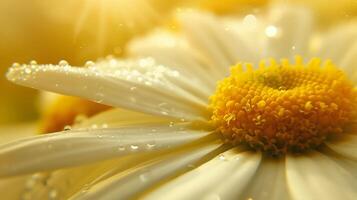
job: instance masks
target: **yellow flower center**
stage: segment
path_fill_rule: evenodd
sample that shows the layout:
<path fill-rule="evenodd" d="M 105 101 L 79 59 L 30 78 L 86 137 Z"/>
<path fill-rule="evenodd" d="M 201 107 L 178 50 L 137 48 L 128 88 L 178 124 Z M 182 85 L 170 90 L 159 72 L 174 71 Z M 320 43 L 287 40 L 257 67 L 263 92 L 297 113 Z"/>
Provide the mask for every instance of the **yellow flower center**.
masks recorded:
<path fill-rule="evenodd" d="M 297 56 L 295 64 L 290 64 L 285 58 L 279 63 L 272 59 L 268 67 L 262 62 L 260 64 L 259 69 L 253 70 L 252 64 L 238 64 L 231 68 L 231 75 L 219 82 L 215 93 L 211 98 L 210 107 L 213 111 L 212 120 L 227 141 L 234 144 L 247 144 L 252 148 L 278 155 L 290 152 L 299 152 L 320 146 L 330 135 L 342 133 L 345 127 L 354 120 L 357 101 L 357 93 L 353 85 L 346 77 L 343 72 L 338 69 L 328 60 L 321 65 L 320 59 L 312 59 L 308 64 L 304 65 L 301 58 Z M 247 70 L 242 70 L 244 65 Z"/>

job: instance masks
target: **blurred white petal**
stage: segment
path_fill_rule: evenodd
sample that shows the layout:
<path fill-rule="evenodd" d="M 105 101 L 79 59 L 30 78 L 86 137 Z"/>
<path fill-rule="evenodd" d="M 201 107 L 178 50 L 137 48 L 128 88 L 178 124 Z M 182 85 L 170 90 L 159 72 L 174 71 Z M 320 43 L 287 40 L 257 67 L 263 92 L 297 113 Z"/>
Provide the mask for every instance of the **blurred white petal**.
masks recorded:
<path fill-rule="evenodd" d="M 257 53 L 253 52 L 248 44 L 232 31 L 226 30 L 226 28 L 218 18 L 207 13 L 193 12 L 187 11 L 179 14 L 179 21 L 183 28 L 185 35 L 192 45 L 196 48 L 219 69 L 223 76 L 228 74 L 229 67 L 239 61 L 253 61 L 257 60 Z"/>
<path fill-rule="evenodd" d="M 318 53 L 318 55 L 325 59 L 330 59 L 337 64 L 344 68 L 347 67 L 352 67 L 350 66 L 343 66 L 342 63 L 343 60 L 349 50 L 352 50 L 352 46 L 357 42 L 357 30 L 356 28 L 357 24 L 356 22 L 352 22 L 350 23 L 345 23 L 338 26 L 334 27 L 329 31 L 322 36 L 322 41 L 321 45 L 320 50 Z"/>
<path fill-rule="evenodd" d="M 296 6 L 278 5 L 280 6 L 275 6 L 270 9 L 268 24 L 265 30 L 266 40 L 265 57 L 282 58 L 293 58 L 294 55 L 306 55 L 310 37 L 312 33 L 313 20 L 312 15 L 309 10 L 302 7 Z"/>
<path fill-rule="evenodd" d="M 286 168 L 288 187 L 291 192 L 292 198 L 297 200 L 316 199 L 332 200 L 339 199 L 354 200 L 357 194 L 356 188 L 357 186 L 357 182 L 353 176 L 329 157 L 318 152 L 313 152 L 300 156 L 287 156 L 286 161 Z"/>

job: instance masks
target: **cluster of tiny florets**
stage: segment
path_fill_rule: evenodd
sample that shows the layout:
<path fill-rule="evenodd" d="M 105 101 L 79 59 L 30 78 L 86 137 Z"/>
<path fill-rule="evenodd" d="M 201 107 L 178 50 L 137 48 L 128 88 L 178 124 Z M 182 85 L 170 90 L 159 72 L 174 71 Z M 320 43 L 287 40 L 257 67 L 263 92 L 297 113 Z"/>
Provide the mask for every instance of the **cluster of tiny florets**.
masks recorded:
<path fill-rule="evenodd" d="M 256 149 L 274 154 L 282 154 L 289 151 L 298 152 L 310 149 L 320 145 L 332 134 L 342 133 L 345 126 L 352 122 L 355 114 L 357 95 L 353 85 L 340 70 L 339 70 L 328 60 L 323 65 L 319 59 L 313 59 L 306 65 L 302 64 L 301 57 L 296 57 L 296 63 L 290 64 L 286 59 L 278 63 L 272 59 L 268 67 L 262 62 L 258 69 L 254 70 L 251 64 L 239 64 L 231 68 L 231 75 L 219 82 L 216 92 L 211 98 L 210 107 L 213 111 L 212 120 L 227 141 L 236 144 L 244 143 Z M 246 69 L 242 70 L 244 65 Z"/>

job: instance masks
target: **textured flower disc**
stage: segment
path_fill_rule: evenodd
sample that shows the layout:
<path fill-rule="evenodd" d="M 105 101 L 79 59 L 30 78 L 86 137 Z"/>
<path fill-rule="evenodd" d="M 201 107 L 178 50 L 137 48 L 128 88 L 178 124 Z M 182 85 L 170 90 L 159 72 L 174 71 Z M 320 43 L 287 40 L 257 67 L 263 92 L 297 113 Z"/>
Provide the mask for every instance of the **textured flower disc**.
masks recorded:
<path fill-rule="evenodd" d="M 245 143 L 254 148 L 268 152 L 274 155 L 283 154 L 287 152 L 299 152 L 311 149 L 320 145 L 333 134 L 340 134 L 355 118 L 355 114 L 357 98 L 357 94 L 352 83 L 348 80 L 343 72 L 339 70 L 328 60 L 320 67 L 321 60 L 313 58 L 306 66 L 302 62 L 301 57 L 296 56 L 296 64 L 290 64 L 287 60 L 283 60 L 279 63 L 272 59 L 268 67 L 262 62 L 256 71 L 251 64 L 245 64 L 247 69 L 243 71 L 243 64 L 238 64 L 231 68 L 231 75 L 220 82 L 215 93 L 211 98 L 210 106 L 213 111 L 212 120 L 228 142 L 235 144 Z"/>

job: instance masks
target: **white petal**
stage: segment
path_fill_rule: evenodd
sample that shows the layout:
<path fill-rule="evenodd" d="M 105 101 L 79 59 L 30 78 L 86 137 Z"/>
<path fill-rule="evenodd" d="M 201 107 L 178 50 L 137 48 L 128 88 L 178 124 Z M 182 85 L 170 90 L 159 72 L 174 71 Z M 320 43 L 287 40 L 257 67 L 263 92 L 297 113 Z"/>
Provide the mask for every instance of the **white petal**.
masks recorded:
<path fill-rule="evenodd" d="M 257 153 L 243 152 L 236 151 L 236 149 L 232 149 L 211 160 L 199 167 L 175 179 L 159 188 L 149 195 L 146 199 L 160 199 L 160 197 L 164 197 L 168 199 L 238 199 L 247 185 L 250 181 L 259 165 L 261 157 L 261 154 Z"/>
<path fill-rule="evenodd" d="M 6 178 L 1 178 L 0 183 L 1 199 L 18 199 L 27 198 L 24 192 L 28 186 L 27 182 L 28 176 L 21 176 Z M 36 123 L 28 123 L 22 124 L 11 125 L 0 127 L 0 144 L 4 144 L 23 138 L 35 135 L 36 129 Z"/>
<path fill-rule="evenodd" d="M 268 24 L 265 30 L 266 38 L 266 44 L 265 53 L 266 57 L 283 58 L 287 58 L 292 59 L 294 55 L 305 55 L 308 47 L 309 40 L 312 30 L 312 16 L 309 10 L 303 7 L 296 6 L 280 5 L 275 5 L 270 11 L 269 17 Z"/>
<path fill-rule="evenodd" d="M 357 135 L 345 134 L 344 136 L 338 139 L 329 141 L 330 142 L 326 142 L 326 145 L 334 151 L 338 153 L 351 159 L 357 160 Z"/>
<path fill-rule="evenodd" d="M 221 144 L 217 143 L 208 145 L 196 147 L 196 149 L 187 149 L 182 152 L 176 152 L 145 163 L 123 174 L 118 174 L 95 185 L 84 193 L 82 191 L 72 199 L 114 199 L 112 198 L 121 199 L 130 199 L 138 195 L 146 189 L 153 186 L 156 183 L 174 175 L 181 171 L 190 169 L 190 165 L 194 165 L 204 157 L 216 150 Z"/>
<path fill-rule="evenodd" d="M 185 40 L 177 35 L 162 30 L 158 30 L 145 37 L 137 39 L 131 42 L 129 46 L 129 51 L 132 56 L 147 56 L 152 57 L 160 63 L 172 67 L 182 73 L 185 73 L 187 77 L 190 77 L 193 86 L 197 85 L 207 96 L 212 94 L 216 86 L 216 81 L 222 78 L 222 72 L 217 70 L 215 66 L 207 62 L 190 47 Z"/>
<path fill-rule="evenodd" d="M 335 27 L 324 35 L 322 39 L 322 45 L 321 45 L 319 54 L 322 58 L 326 59 L 330 59 L 335 63 L 342 67 L 350 67 L 341 65 L 343 59 L 352 46 L 356 41 L 357 43 L 357 31 L 356 27 L 357 25 L 356 21 L 351 23 L 345 23 L 341 25 Z"/>
<path fill-rule="evenodd" d="M 218 19 L 211 14 L 195 11 L 187 12 L 180 13 L 179 18 L 181 24 L 184 32 L 191 44 L 196 48 L 209 60 L 226 75 L 230 66 L 240 61 L 253 61 L 257 60 L 258 55 L 252 51 L 248 44 L 227 28 L 223 24 L 223 20 Z"/>
<path fill-rule="evenodd" d="M 155 116 L 150 115 L 122 109 L 118 108 L 113 108 L 95 115 L 94 116 L 79 122 L 74 126 L 77 128 L 95 127 L 100 128 L 117 128 L 131 126 L 137 124 L 153 124 L 162 123 L 173 124 L 179 121 L 177 121 L 163 117 Z"/>
<path fill-rule="evenodd" d="M 255 175 L 245 191 L 242 199 L 258 199 L 271 200 L 282 199 L 286 200 L 290 199 L 289 191 L 288 191 L 285 173 L 285 158 L 278 158 L 264 157 Z"/>
<path fill-rule="evenodd" d="M 314 152 L 300 156 L 287 156 L 286 163 L 288 185 L 292 195 L 293 199 L 309 200 L 322 199 L 326 200 L 347 199 L 354 200 L 357 195 L 356 186 L 357 188 L 357 180 L 348 172 L 327 156 L 317 152 Z"/>
<path fill-rule="evenodd" d="M 99 61 L 93 66 L 86 68 L 80 68 L 67 66 L 45 65 L 31 65 L 13 66 L 9 71 L 7 75 L 8 79 L 22 85 L 81 97 L 105 104 L 157 115 L 194 120 L 208 119 L 208 113 L 206 109 L 207 103 L 207 99 L 202 100 L 184 88 L 190 86 L 190 80 L 175 70 L 170 69 L 164 66 L 156 64 L 154 60 L 148 58 L 146 59 L 130 60 L 122 61 L 114 59 L 110 59 Z"/>
<path fill-rule="evenodd" d="M 174 125 L 165 123 L 165 124 L 136 126 L 110 129 L 82 129 L 39 136 L 21 140 L 0 147 L 0 176 L 6 176 L 59 168 L 79 165 L 87 163 L 111 158 L 141 152 L 151 151 L 171 148 L 207 136 L 210 132 L 202 130 L 191 130 L 188 123 Z"/>
<path fill-rule="evenodd" d="M 159 157 L 158 152 L 150 152 L 142 154 L 134 154 L 119 158 L 93 163 L 72 168 L 65 169 L 61 169 L 54 172 L 48 173 L 37 173 L 40 174 L 47 174 L 46 178 L 40 181 L 46 183 L 45 188 L 41 187 L 32 187 L 31 190 L 28 190 L 27 195 L 33 197 L 32 199 L 46 199 L 49 195 L 49 190 L 56 191 L 58 199 L 68 199 L 76 193 L 88 189 L 90 185 L 95 184 L 95 180 L 102 176 L 113 169 L 114 169 L 120 172 L 128 169 L 146 161 L 154 157 Z"/>
<path fill-rule="evenodd" d="M 339 65 L 354 82 L 357 83 L 357 58 L 357 39 L 355 41 L 353 44 L 352 43 L 348 50 L 342 58 L 339 64 Z M 357 33 L 356 35 L 356 39 L 357 38 Z"/>
<path fill-rule="evenodd" d="M 256 55 L 255 57 L 240 57 L 241 61 L 250 62 L 254 64 L 259 64 L 260 59 L 263 57 L 262 51 L 264 47 L 264 32 L 266 24 L 264 17 L 250 14 L 245 16 L 241 21 L 234 17 L 225 18 L 222 20 L 226 31 L 231 32 L 238 38 L 246 44 L 251 49 L 252 53 Z M 237 63 L 240 60 L 236 60 Z"/>

